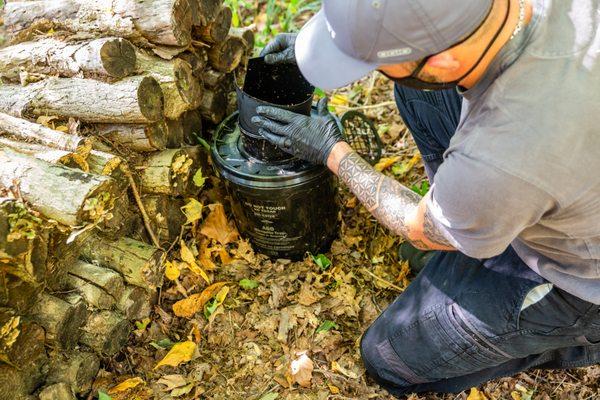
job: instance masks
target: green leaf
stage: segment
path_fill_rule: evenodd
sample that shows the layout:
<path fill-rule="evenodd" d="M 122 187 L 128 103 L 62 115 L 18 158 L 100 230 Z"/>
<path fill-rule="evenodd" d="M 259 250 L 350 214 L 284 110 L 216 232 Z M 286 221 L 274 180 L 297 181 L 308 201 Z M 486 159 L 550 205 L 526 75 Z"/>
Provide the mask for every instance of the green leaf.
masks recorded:
<path fill-rule="evenodd" d="M 259 284 L 257 281 L 248 279 L 243 279 L 239 281 L 239 283 L 240 287 L 246 290 L 251 290 L 256 288 L 260 285 Z"/>
<path fill-rule="evenodd" d="M 428 192 L 430 188 L 430 185 L 428 181 L 423 181 L 420 186 L 414 185 L 411 188 L 414 192 L 422 196 L 425 196 Z"/>
<path fill-rule="evenodd" d="M 104 392 L 99 390 L 98 393 L 98 400 L 112 400 L 112 397 L 108 395 L 108 394 Z"/>
<path fill-rule="evenodd" d="M 207 319 L 215 312 L 219 305 L 219 302 L 215 299 L 211 299 L 206 305 L 204 310 L 204 314 Z"/>
<path fill-rule="evenodd" d="M 206 179 L 203 175 L 202 170 L 200 167 L 195 174 L 193 178 L 193 181 L 196 186 L 196 187 L 201 188 L 203 187 L 206 181 Z"/>
<path fill-rule="evenodd" d="M 274 400 L 278 398 L 279 396 L 279 394 L 277 393 L 268 393 L 261 397 L 260 400 Z"/>
<path fill-rule="evenodd" d="M 316 256 L 317 257 L 311 255 L 312 258 L 316 265 L 319 266 L 322 271 L 324 271 L 328 269 L 332 264 L 332 263 L 324 254 L 320 254 Z"/>
<path fill-rule="evenodd" d="M 146 318 L 140 321 L 135 321 L 136 328 L 141 331 L 145 331 L 151 320 L 150 318 Z"/>
<path fill-rule="evenodd" d="M 335 322 L 328 320 L 326 320 L 317 328 L 316 333 L 325 332 L 326 332 L 332 329 L 339 329 L 339 327 Z"/>
<path fill-rule="evenodd" d="M 320 88 L 316 88 L 314 93 L 315 93 L 316 96 L 320 98 L 326 97 L 326 95 L 325 91 Z"/>
<path fill-rule="evenodd" d="M 167 339 L 162 339 L 158 341 L 153 341 L 149 343 L 150 345 L 158 350 L 163 349 L 167 349 L 167 350 L 173 347 L 175 345 L 174 344 L 170 339 L 166 338 Z"/>

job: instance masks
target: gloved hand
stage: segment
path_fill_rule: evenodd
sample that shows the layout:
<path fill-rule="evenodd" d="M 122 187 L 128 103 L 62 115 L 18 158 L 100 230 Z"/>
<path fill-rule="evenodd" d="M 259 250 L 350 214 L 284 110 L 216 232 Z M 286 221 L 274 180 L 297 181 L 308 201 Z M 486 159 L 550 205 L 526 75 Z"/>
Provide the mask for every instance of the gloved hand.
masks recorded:
<path fill-rule="evenodd" d="M 320 100 L 317 107 L 319 115 L 311 117 L 274 107 L 258 107 L 257 111 L 260 116 L 253 117 L 252 121 L 260 127 L 259 133 L 271 142 L 286 152 L 314 164 L 327 165 L 327 161 L 332 149 L 337 143 L 343 141 L 343 136 L 334 117 L 328 112 L 328 102 L 326 98 Z"/>
<path fill-rule="evenodd" d="M 261 57 L 265 57 L 265 62 L 268 64 L 296 64 L 295 49 L 295 45 L 297 34 L 293 33 L 286 33 L 278 35 L 264 48 L 260 54 Z"/>

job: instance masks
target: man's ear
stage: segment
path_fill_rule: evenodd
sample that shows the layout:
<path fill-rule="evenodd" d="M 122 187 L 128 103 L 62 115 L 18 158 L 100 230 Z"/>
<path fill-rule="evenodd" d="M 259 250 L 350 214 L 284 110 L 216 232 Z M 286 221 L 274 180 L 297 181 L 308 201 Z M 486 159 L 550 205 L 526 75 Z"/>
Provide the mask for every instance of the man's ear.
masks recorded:
<path fill-rule="evenodd" d="M 427 65 L 432 68 L 442 69 L 452 71 L 459 69 L 461 65 L 459 61 L 458 61 L 450 52 L 446 51 L 439 54 L 430 57 L 427 62 Z"/>

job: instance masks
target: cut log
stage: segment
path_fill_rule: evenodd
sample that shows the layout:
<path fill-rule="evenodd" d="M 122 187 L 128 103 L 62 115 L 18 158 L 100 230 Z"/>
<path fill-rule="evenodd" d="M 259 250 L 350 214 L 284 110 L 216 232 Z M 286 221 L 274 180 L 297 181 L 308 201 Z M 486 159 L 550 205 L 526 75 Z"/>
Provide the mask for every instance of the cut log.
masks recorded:
<path fill-rule="evenodd" d="M 242 60 L 246 53 L 246 46 L 244 40 L 238 37 L 230 35 L 223 41 L 213 46 L 208 52 L 208 59 L 211 66 L 219 71 L 229 73 L 236 69 Z"/>
<path fill-rule="evenodd" d="M 143 202 L 147 212 L 151 219 L 153 231 L 157 236 L 162 246 L 169 247 L 177 238 L 181 232 L 181 226 L 185 223 L 186 218 L 181 209 L 185 204 L 184 200 L 162 195 L 156 195 L 152 196 L 144 196 Z"/>
<path fill-rule="evenodd" d="M 170 61 L 161 59 L 150 55 L 140 50 L 137 55 L 137 70 L 141 73 L 147 74 L 155 79 L 160 83 L 164 97 L 164 113 L 166 118 L 171 119 L 175 119 L 179 118 L 181 114 L 188 110 L 197 108 L 202 91 L 202 86 L 200 81 L 194 77 L 191 65 L 181 59 L 175 59 Z"/>
<path fill-rule="evenodd" d="M 222 90 L 230 87 L 231 80 L 231 76 L 227 74 L 213 69 L 209 67 L 204 70 L 203 75 L 203 81 L 206 87 L 213 89 Z"/>
<path fill-rule="evenodd" d="M 195 21 L 194 21 L 196 25 L 206 26 L 215 19 L 223 3 L 223 0 L 194 0 L 198 2 L 197 6 L 199 11 L 198 16 L 200 17 Z"/>
<path fill-rule="evenodd" d="M 54 347 L 65 349 L 70 349 L 74 347 L 78 340 L 81 333 L 80 328 L 85 324 L 87 317 L 87 309 L 85 304 L 81 299 L 80 301 L 69 299 L 71 302 L 62 299 L 46 293 L 43 293 L 39 298 L 39 300 L 32 309 L 32 316 L 39 324 L 45 328 L 46 334 L 46 341 Z"/>
<path fill-rule="evenodd" d="M 39 400 L 77 400 L 70 387 L 67 383 L 62 382 L 47 386 L 40 392 L 39 396 Z"/>
<path fill-rule="evenodd" d="M 225 40 L 231 27 L 232 19 L 232 12 L 230 8 L 221 6 L 214 20 L 213 20 L 207 25 L 200 27 L 195 27 L 193 35 L 194 38 L 209 44 L 214 44 L 219 43 Z"/>
<path fill-rule="evenodd" d="M 111 177 L 119 184 L 125 180 L 122 169 L 123 164 L 123 159 L 113 154 L 96 150 L 92 150 L 88 156 L 87 161 L 89 168 L 89 172 L 93 174 L 107 176 Z"/>
<path fill-rule="evenodd" d="M 135 48 L 129 41 L 118 38 L 105 38 L 85 41 L 77 43 L 68 43 L 58 40 L 49 38 L 36 41 L 22 43 L 0 49 L 0 77 L 14 81 L 19 81 L 21 72 L 25 72 L 68 77 L 78 76 L 108 78 L 123 78 L 134 73 L 136 61 Z"/>
<path fill-rule="evenodd" d="M 253 30 L 249 28 L 235 28 L 235 27 L 230 30 L 229 34 L 233 36 L 238 37 L 244 40 L 246 49 L 246 56 L 251 57 L 253 53 L 255 44 L 255 35 Z"/>
<path fill-rule="evenodd" d="M 18 141 L 10 139 L 4 137 L 0 137 L 0 148 L 8 148 L 17 151 L 17 152 L 29 155 L 35 158 L 52 164 L 56 164 L 71 168 L 79 169 L 85 172 L 89 172 L 89 167 L 85 158 L 76 153 L 58 149 L 54 149 L 43 145 L 32 143 Z"/>
<path fill-rule="evenodd" d="M 224 118 L 226 114 L 228 103 L 227 95 L 222 90 L 209 90 L 205 89 L 202 98 L 201 104 L 199 108 L 200 114 L 214 124 L 220 123 Z"/>
<path fill-rule="evenodd" d="M 203 127 L 201 115 L 198 110 L 193 110 L 184 114 L 181 119 L 182 123 L 183 133 L 183 142 L 188 145 L 195 145 L 199 144 L 198 139 L 203 137 Z"/>
<path fill-rule="evenodd" d="M 189 63 L 192 68 L 192 72 L 194 76 L 198 79 L 202 80 L 203 72 L 208 62 L 206 50 L 202 48 L 193 47 L 179 56 L 179 57 L 185 61 Z"/>
<path fill-rule="evenodd" d="M 88 393 L 91 389 L 92 383 L 98 372 L 100 365 L 100 360 L 94 353 L 82 351 L 76 351 L 67 353 L 59 352 L 55 354 L 50 363 L 50 367 L 46 382 L 48 384 L 53 384 L 63 382 L 68 384 L 73 392 L 80 395 Z"/>
<path fill-rule="evenodd" d="M 74 135 L 70 135 L 57 131 L 53 130 L 42 125 L 30 122 L 23 119 L 14 117 L 4 113 L 0 113 L 0 131 L 11 135 L 18 139 L 26 141 L 33 141 L 50 147 L 68 151 L 76 152 L 81 148 L 85 148 L 89 147 L 89 141 L 82 137 Z"/>
<path fill-rule="evenodd" d="M 41 284 L 33 284 L 19 279 L 12 276 L 5 275 L 0 277 L 0 306 L 5 307 L 9 307 L 20 313 L 26 313 L 33 307 L 37 300 L 37 298 L 44 288 Z"/>
<path fill-rule="evenodd" d="M 186 46 L 190 43 L 192 18 L 188 0 L 136 0 L 88 1 L 78 0 L 68 1 L 40 0 L 38 1 L 18 1 L 8 3 L 5 7 L 5 23 L 10 33 L 14 35 L 26 29 L 36 20 L 45 19 L 62 24 L 75 32 L 103 33 L 135 38 L 138 33 L 153 43 L 177 46 Z"/>
<path fill-rule="evenodd" d="M 123 294 L 124 286 L 123 280 L 120 274 L 112 270 L 87 263 L 83 261 L 78 261 L 68 269 L 69 276 L 68 281 L 68 288 L 72 290 L 76 290 L 84 299 L 90 305 L 98 309 L 112 309 L 121 298 Z"/>
<path fill-rule="evenodd" d="M 91 314 L 82 330 L 83 330 L 81 337 L 80 342 L 96 352 L 105 356 L 111 356 L 117 353 L 126 345 L 130 332 L 130 326 L 129 322 L 116 312 L 108 311 L 99 311 Z"/>
<path fill-rule="evenodd" d="M 125 147 L 136 152 L 152 152 L 165 149 L 168 140 L 167 127 L 163 121 L 157 123 L 148 125 L 126 124 L 98 124 L 93 127 L 93 132 L 109 141 L 121 146 Z"/>
<path fill-rule="evenodd" d="M 24 200 L 28 202 L 34 210 L 38 211 L 48 218 L 53 219 L 66 225 L 79 226 L 86 222 L 96 222 L 113 208 L 116 190 L 116 183 L 110 178 L 85 173 L 58 165 L 54 165 L 5 148 L 0 150 L 0 185 L 6 188 L 16 186 Z"/>
<path fill-rule="evenodd" d="M 3 332 L 2 340 L 10 339 L 12 343 L 8 347 L 6 340 L 2 345 L 3 351 L 12 365 L 0 363 L 0 400 L 7 400 L 24 399 L 38 387 L 44 380 L 48 360 L 44 346 L 45 336 L 43 328 L 36 324 L 14 315 L 10 310 L 0 310 L 0 328 Z M 10 330 L 8 326 L 9 321 L 17 330 Z M 14 336 L 15 332 L 19 335 Z"/>
<path fill-rule="evenodd" d="M 184 134 L 182 120 L 184 113 L 180 118 L 175 120 L 167 120 L 167 126 L 168 136 L 167 149 L 177 149 L 181 147 L 184 141 Z"/>
<path fill-rule="evenodd" d="M 77 118 L 85 122 L 100 123 L 146 123 L 155 122 L 161 119 L 163 115 L 163 98 L 161 89 L 157 81 L 149 77 L 131 77 L 112 84 L 89 79 L 71 78 L 53 78 L 26 86 L 14 85 L 0 85 L 0 111 L 16 116 L 54 115 Z"/>
<path fill-rule="evenodd" d="M 127 286 L 124 291 L 122 296 L 117 306 L 118 308 L 128 320 L 133 321 L 142 320 L 150 316 L 154 305 L 157 299 L 157 293 L 145 290 L 139 287 L 133 286 Z"/>
<path fill-rule="evenodd" d="M 194 162 L 182 149 L 171 149 L 152 154 L 147 158 L 140 172 L 142 192 L 146 194 L 159 194 L 177 196 L 182 196 L 186 194 L 188 186 L 192 180 L 195 172 L 194 166 Z"/>
<path fill-rule="evenodd" d="M 85 240 L 81 252 L 82 258 L 90 262 L 94 262 L 118 272 L 122 275 L 126 282 L 132 285 L 138 286 L 150 291 L 154 290 L 162 284 L 163 274 L 163 260 L 164 252 L 156 247 L 128 238 L 123 238 L 116 241 L 112 241 L 100 238 L 96 236 L 91 236 Z"/>

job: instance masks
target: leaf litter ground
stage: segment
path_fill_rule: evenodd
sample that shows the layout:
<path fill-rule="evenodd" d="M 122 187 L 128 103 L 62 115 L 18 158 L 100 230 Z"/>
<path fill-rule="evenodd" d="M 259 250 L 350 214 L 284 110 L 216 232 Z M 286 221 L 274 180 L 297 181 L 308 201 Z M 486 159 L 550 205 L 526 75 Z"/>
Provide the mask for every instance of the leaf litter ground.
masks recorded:
<path fill-rule="evenodd" d="M 217 177 L 209 176 L 202 199 L 187 204 L 188 222 L 167 263 L 166 282 L 152 318 L 138 323 L 127 350 L 107 361 L 94 386 L 102 392 L 102 398 L 123 399 L 243 399 L 251 400 L 302 399 L 393 399 L 366 377 L 359 355 L 360 336 L 369 325 L 410 282 L 413 276 L 407 264 L 398 259 L 397 249 L 402 240 L 391 235 L 375 221 L 345 188 L 340 190 L 341 216 L 340 236 L 328 254 L 309 256 L 303 261 L 272 260 L 253 252 L 248 243 L 240 238 L 229 216 L 228 200 Z M 428 188 L 417 150 L 393 105 L 390 85 L 374 75 L 333 95 L 332 110 L 337 113 L 358 107 L 376 122 L 385 145 L 384 156 L 377 168 L 421 192 Z M 409 399 L 516 399 L 600 399 L 600 366 L 569 371 L 535 371 L 491 382 L 480 388 L 456 395 L 412 395 Z"/>

